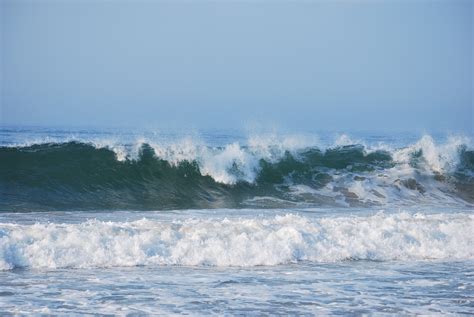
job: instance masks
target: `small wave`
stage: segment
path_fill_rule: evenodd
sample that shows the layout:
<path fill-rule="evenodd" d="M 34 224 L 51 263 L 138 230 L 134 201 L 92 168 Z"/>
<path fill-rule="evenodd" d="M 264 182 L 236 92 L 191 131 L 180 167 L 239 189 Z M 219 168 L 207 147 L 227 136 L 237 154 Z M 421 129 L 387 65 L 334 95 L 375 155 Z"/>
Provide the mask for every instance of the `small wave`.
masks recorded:
<path fill-rule="evenodd" d="M 439 215 L 411 214 L 406 213 L 390 214 L 379 213 L 371 216 L 359 217 L 333 217 L 314 219 L 292 214 L 267 218 L 223 219 L 191 219 L 169 222 L 145 219 L 131 222 L 107 222 L 92 220 L 77 224 L 61 224 L 53 223 L 26 225 L 0 223 L 0 269 L 5 270 L 16 268 L 73 268 L 152 265 L 223 266 L 246 266 L 275 265 L 302 262 L 333 262 L 353 260 L 389 261 L 393 260 L 474 259 L 474 216 L 465 214 Z"/>
<path fill-rule="evenodd" d="M 385 145 L 372 147 L 342 135 L 332 147 L 323 148 L 314 145 L 315 141 L 292 137 L 280 139 L 252 137 L 245 146 L 237 142 L 214 148 L 190 138 L 164 145 L 142 140 L 129 144 L 102 140 L 91 142 L 71 141 L 0 147 L 0 193 L 2 197 L 0 207 L 1 211 L 120 209 L 134 209 L 143 210 L 197 208 L 234 208 L 269 201 L 263 197 L 271 197 L 273 202 L 281 201 L 281 206 L 297 204 L 307 206 L 367 206 L 391 204 L 435 203 L 458 204 L 474 203 L 474 151 L 470 149 L 468 138 L 450 138 L 445 144 L 436 144 L 430 136 L 425 136 L 415 143 L 404 148 L 391 148 Z"/>

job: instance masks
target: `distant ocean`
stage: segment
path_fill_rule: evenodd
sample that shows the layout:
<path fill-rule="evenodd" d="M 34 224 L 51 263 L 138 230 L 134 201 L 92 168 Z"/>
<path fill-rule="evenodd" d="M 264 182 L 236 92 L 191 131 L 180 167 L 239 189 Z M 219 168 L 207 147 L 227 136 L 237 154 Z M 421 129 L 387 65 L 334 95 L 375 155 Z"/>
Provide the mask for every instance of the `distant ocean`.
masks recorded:
<path fill-rule="evenodd" d="M 114 129 L 89 130 L 3 127 L 0 131 L 0 314 L 83 314 L 242 315 L 279 314 L 284 315 L 397 314 L 454 315 L 474 313 L 474 151 L 472 136 L 358 133 L 245 133 L 231 130 L 193 131 L 126 131 Z"/>

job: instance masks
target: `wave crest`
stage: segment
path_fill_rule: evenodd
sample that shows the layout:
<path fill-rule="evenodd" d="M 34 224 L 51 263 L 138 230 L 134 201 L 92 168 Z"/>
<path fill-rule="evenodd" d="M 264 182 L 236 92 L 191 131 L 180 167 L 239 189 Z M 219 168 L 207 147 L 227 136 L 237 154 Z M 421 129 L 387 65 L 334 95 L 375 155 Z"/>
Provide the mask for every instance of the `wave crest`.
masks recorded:
<path fill-rule="evenodd" d="M 140 140 L 134 144 L 110 144 L 77 142 L 33 144 L 26 146 L 0 147 L 0 192 L 4 198 L 0 203 L 0 210 L 13 211 L 82 209 L 165 209 L 234 207 L 253 206 L 263 201 L 262 197 L 273 199 L 271 207 L 298 204 L 306 206 L 325 205 L 369 206 L 389 204 L 435 203 L 462 204 L 474 202 L 474 152 L 467 147 L 469 139 L 451 138 L 444 144 L 436 144 L 431 137 L 427 136 L 407 147 L 394 149 L 383 146 L 374 148 L 361 144 L 351 144 L 351 140 L 343 136 L 336 146 L 323 149 L 298 138 L 287 138 L 278 143 L 274 140 L 252 138 L 245 147 L 236 142 L 220 147 L 211 147 L 189 139 L 174 143 L 162 145 Z"/>

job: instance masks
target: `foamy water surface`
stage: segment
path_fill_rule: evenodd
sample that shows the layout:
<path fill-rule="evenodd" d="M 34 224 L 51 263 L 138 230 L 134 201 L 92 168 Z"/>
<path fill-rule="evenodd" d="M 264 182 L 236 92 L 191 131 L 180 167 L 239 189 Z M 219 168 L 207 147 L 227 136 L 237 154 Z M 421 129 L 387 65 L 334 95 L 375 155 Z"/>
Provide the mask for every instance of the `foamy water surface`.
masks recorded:
<path fill-rule="evenodd" d="M 426 210 L 388 211 L 359 209 L 350 211 L 317 209 L 303 210 L 212 210 L 164 212 L 66 213 L 1 214 L 0 243 L 2 289 L 0 299 L 1 313 L 84 313 L 88 312 L 122 314 L 129 313 L 176 314 L 246 314 L 254 312 L 274 314 L 359 314 L 373 312 L 396 314 L 404 313 L 439 314 L 472 312 L 474 241 L 474 218 L 469 210 L 450 210 L 448 214 Z"/>
<path fill-rule="evenodd" d="M 474 313 L 474 191 L 472 139 L 467 136 L 343 134 L 245 134 L 235 132 L 189 133 L 134 132 L 1 128 L 0 133 L 0 297 L 0 315 L 23 314 L 135 314 L 172 315 L 359 315 L 363 314 L 412 315 L 461 315 Z"/>

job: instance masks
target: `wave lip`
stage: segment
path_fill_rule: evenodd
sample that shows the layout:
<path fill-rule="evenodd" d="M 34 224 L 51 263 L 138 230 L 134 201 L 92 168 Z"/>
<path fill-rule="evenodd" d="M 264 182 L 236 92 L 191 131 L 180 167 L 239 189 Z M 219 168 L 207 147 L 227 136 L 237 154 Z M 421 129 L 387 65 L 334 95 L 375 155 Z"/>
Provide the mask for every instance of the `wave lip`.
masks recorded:
<path fill-rule="evenodd" d="M 275 140 L 269 143 L 257 138 L 252 139 L 244 146 L 236 142 L 220 147 L 212 147 L 187 139 L 176 143 L 161 145 L 141 140 L 135 144 L 84 143 L 76 141 L 0 147 L 0 193 L 3 198 L 0 202 L 0 211 L 63 210 L 110 210 L 125 209 L 145 210 L 201 208 L 238 208 L 264 201 L 262 197 L 269 197 L 274 201 L 284 202 L 274 207 L 299 204 L 303 206 L 367 206 L 425 204 L 474 204 L 474 152 L 467 146 L 469 140 L 454 137 L 444 144 L 436 144 L 431 137 L 426 136 L 408 147 L 394 149 L 387 146 L 371 147 L 343 138 L 333 147 L 323 149 L 294 139 L 283 140 L 279 145 Z"/>
<path fill-rule="evenodd" d="M 57 224 L 53 223 L 28 225 L 0 224 L 0 269 L 5 270 L 16 268 L 76 268 L 151 265 L 222 266 L 244 266 L 275 265 L 302 262 L 333 262 L 351 260 L 389 261 L 394 260 L 441 260 L 474 259 L 474 216 L 465 214 L 439 215 L 411 214 L 406 213 L 392 214 L 379 213 L 371 216 L 361 217 L 341 217 L 313 219 L 291 214 L 269 218 L 225 219 L 191 219 L 169 223 L 146 219 L 130 222 L 105 222 L 93 220 L 77 224 Z"/>

